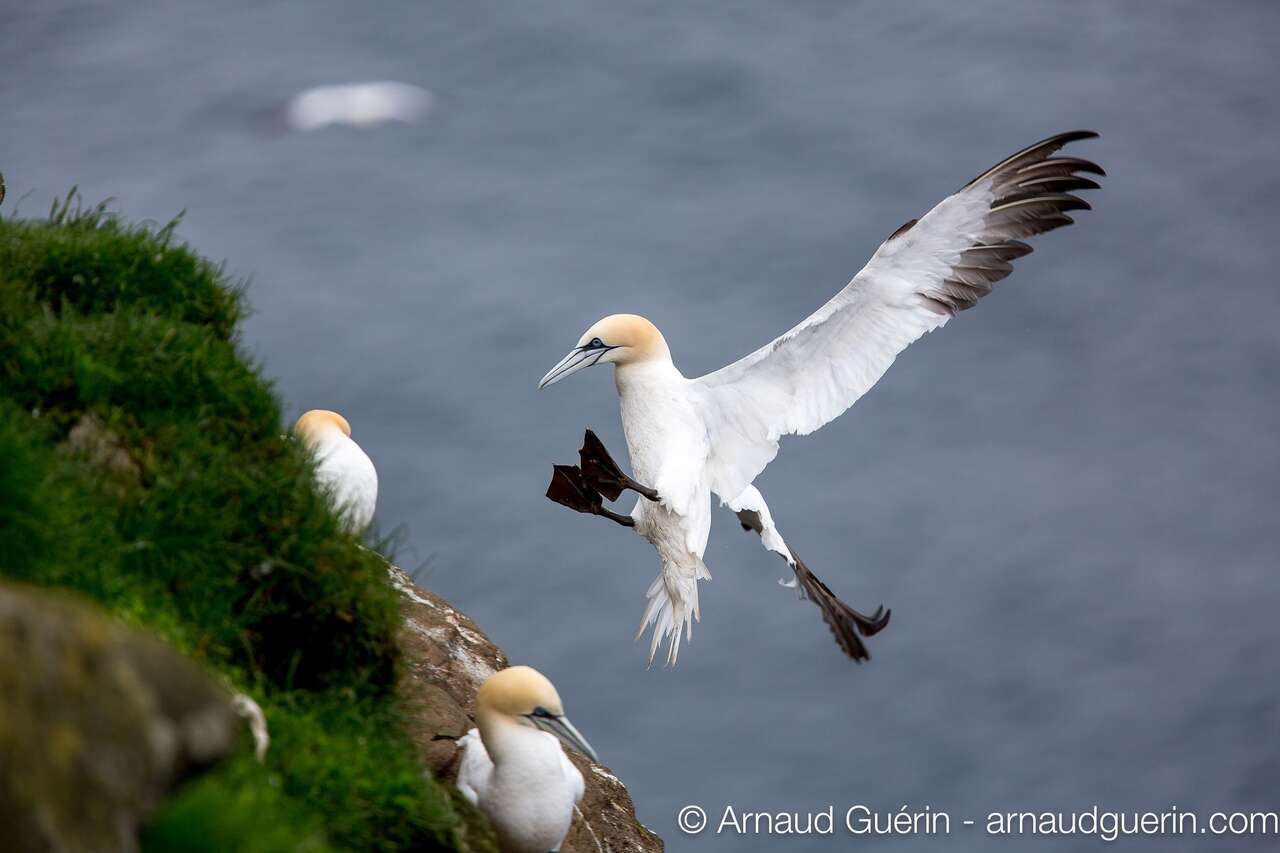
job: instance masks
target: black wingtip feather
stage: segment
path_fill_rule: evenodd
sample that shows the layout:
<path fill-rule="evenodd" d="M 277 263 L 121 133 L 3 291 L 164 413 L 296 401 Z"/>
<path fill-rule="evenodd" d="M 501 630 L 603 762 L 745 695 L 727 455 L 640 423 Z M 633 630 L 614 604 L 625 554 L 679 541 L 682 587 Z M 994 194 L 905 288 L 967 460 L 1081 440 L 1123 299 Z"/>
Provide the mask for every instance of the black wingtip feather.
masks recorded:
<path fill-rule="evenodd" d="M 1102 167 L 1092 161 L 1082 158 L 1066 156 L 1050 157 L 1018 170 L 1019 175 L 1043 167 L 1055 166 L 1060 167 L 1067 171 L 1085 172 L 1103 177 L 1107 174 Z"/>
<path fill-rule="evenodd" d="M 1066 144 L 1075 141 L 1098 138 L 1101 136 L 1098 132 L 1090 130 L 1081 129 L 1058 134 L 1054 139 L 1062 144 Z"/>
<path fill-rule="evenodd" d="M 1029 192 L 1033 191 L 1046 192 L 1066 192 L 1084 190 L 1102 189 L 1100 184 L 1088 178 L 1076 175 L 1058 176 L 1041 177 L 1017 182 L 1018 187 Z"/>
<path fill-rule="evenodd" d="M 1089 203 L 1079 197 L 1065 193 L 1049 193 L 1037 191 L 1029 191 L 999 198 L 992 203 L 991 210 L 993 214 L 1021 207 L 1027 207 L 1038 204 L 1044 204 L 1046 208 L 1058 211 L 1077 210 L 1091 210 Z"/>
<path fill-rule="evenodd" d="M 1032 247 L 1018 239 L 1032 237 L 1074 223 L 1068 211 L 1092 209 L 1087 201 L 1071 193 L 1075 191 L 1101 189 L 1099 183 L 1078 173 L 1085 173 L 1105 177 L 1105 171 L 1095 163 L 1080 158 L 1056 155 L 1068 143 L 1096 138 L 1100 134 L 1090 130 L 1074 130 L 1050 136 L 1015 153 L 970 182 L 960 192 L 982 185 L 978 192 L 985 192 L 992 201 L 973 246 L 963 251 L 947 276 L 918 290 L 924 308 L 946 317 L 973 306 L 992 289 L 992 285 L 1012 273 L 1011 261 L 1032 252 Z"/>
<path fill-rule="evenodd" d="M 1053 135 L 1030 145 L 1001 161 L 966 184 L 964 188 L 970 187 L 992 176 L 1012 168 L 1016 168 L 1019 164 L 1040 162 L 1049 157 L 1064 146 L 1072 142 L 1095 138 L 1100 135 L 1096 132 L 1088 130 L 1074 130 Z"/>

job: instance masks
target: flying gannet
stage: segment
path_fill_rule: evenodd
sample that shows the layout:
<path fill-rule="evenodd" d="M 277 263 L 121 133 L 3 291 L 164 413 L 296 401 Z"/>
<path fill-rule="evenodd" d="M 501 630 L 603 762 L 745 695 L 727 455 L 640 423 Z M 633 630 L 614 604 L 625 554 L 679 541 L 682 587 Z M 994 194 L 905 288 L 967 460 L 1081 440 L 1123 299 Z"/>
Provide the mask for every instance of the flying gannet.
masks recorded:
<path fill-rule="evenodd" d="M 1081 173 L 1104 176 L 1102 168 L 1086 160 L 1056 154 L 1068 143 L 1098 136 L 1085 130 L 1051 136 L 998 163 L 926 213 L 895 230 L 848 285 L 799 325 L 744 358 L 708 375 L 688 379 L 675 367 L 665 338 L 647 318 L 628 314 L 611 315 L 590 326 L 571 351 L 540 380 L 542 389 L 594 364 L 612 363 L 620 403 L 622 424 L 636 481 L 624 476 L 589 430 L 579 466 L 556 466 L 548 497 L 580 511 L 603 515 L 632 528 L 655 546 L 663 568 L 650 588 L 638 636 L 653 625 L 649 662 L 663 639 L 669 636 L 668 663 L 676 663 L 682 628 L 687 638 L 699 613 L 697 582 L 710 576 L 702 560 L 710 529 L 710 494 L 715 493 L 762 542 L 791 565 L 802 594 L 818 605 L 844 651 L 857 662 L 869 658 L 863 640 L 885 627 L 890 613 L 881 609 L 867 617 L 844 604 L 806 568 L 781 538 L 764 498 L 752 482 L 776 455 L 781 436 L 809 434 L 840 415 L 867 392 L 909 344 L 975 304 L 1014 269 L 1010 262 L 1033 251 L 1021 240 L 1074 222 L 1067 212 L 1090 206 L 1070 192 L 1099 186 Z M 615 500 L 624 488 L 642 494 L 629 516 L 603 508 L 600 496 Z"/>
<path fill-rule="evenodd" d="M 351 437 L 351 429 L 347 420 L 337 412 L 325 410 L 309 410 L 298 419 L 293 429 L 294 435 L 313 451 L 316 461 L 317 482 L 331 495 L 335 508 L 343 518 L 343 528 L 346 532 L 358 534 L 364 531 L 372 520 L 376 506 L 377 490 L 377 472 L 370 458 Z"/>
<path fill-rule="evenodd" d="M 430 112 L 434 99 L 429 91 L 413 84 L 394 81 L 377 81 L 373 82 L 318 86 L 308 89 L 294 96 L 285 107 L 284 119 L 291 129 L 307 132 L 337 125 L 366 128 L 393 122 L 408 124 L 418 123 Z"/>
<path fill-rule="evenodd" d="M 584 793 L 584 778 L 561 749 L 560 741 L 597 761 L 595 752 L 564 715 L 561 699 L 552 683 L 538 671 L 526 666 L 512 666 L 489 677 L 479 690 L 476 702 L 476 726 L 457 741 L 463 752 L 456 785 L 464 796 L 488 817 L 498 837 L 502 853 L 545 853 L 558 850 L 570 827 L 574 809 Z"/>

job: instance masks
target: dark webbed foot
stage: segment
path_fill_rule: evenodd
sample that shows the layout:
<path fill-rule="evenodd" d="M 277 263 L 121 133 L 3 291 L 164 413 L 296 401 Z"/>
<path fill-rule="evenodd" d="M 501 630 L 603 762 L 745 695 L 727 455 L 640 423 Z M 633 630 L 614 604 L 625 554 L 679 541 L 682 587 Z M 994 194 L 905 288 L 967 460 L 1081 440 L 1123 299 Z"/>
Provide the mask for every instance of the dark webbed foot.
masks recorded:
<path fill-rule="evenodd" d="M 657 492 L 651 488 L 638 483 L 624 473 L 610 455 L 599 438 L 588 428 L 584 436 L 583 445 L 579 452 L 582 475 L 586 482 L 610 501 L 617 500 L 623 491 L 629 489 L 635 491 L 651 501 L 658 502 L 660 498 Z"/>
<path fill-rule="evenodd" d="M 616 513 L 603 506 L 603 496 L 585 480 L 579 466 L 563 465 L 554 465 L 552 478 L 545 495 L 555 502 L 579 512 L 599 515 L 627 527 L 634 527 L 634 522 L 630 517 Z"/>
<path fill-rule="evenodd" d="M 632 489 L 652 501 L 658 501 L 659 497 L 656 491 L 633 480 L 623 473 L 594 432 L 588 429 L 585 434 L 583 445 L 579 452 L 581 465 L 554 465 L 552 480 L 545 495 L 553 501 L 580 512 L 602 516 L 625 526 L 634 527 L 635 522 L 631 517 L 613 512 L 602 505 L 605 499 L 616 500 L 625 489 Z"/>
<path fill-rule="evenodd" d="M 887 626 L 892 612 L 880 607 L 870 616 L 860 613 L 843 602 L 804 564 L 792 549 L 787 548 L 801 596 L 818 606 L 825 621 L 831 629 L 839 646 L 850 658 L 859 663 L 871 658 L 861 637 L 871 637 Z M 735 510 L 742 529 L 765 537 L 765 523 L 759 511 L 753 507 Z M 765 545 L 786 559 L 786 555 L 774 545 Z"/>
<path fill-rule="evenodd" d="M 831 629 L 839 646 L 850 658 L 859 663 L 871 658 L 862 638 L 874 636 L 888 625 L 892 611 L 879 607 L 870 617 L 852 608 L 839 599 L 792 551 L 795 562 L 794 569 L 797 582 L 804 596 L 818 606 L 825 621 Z"/>

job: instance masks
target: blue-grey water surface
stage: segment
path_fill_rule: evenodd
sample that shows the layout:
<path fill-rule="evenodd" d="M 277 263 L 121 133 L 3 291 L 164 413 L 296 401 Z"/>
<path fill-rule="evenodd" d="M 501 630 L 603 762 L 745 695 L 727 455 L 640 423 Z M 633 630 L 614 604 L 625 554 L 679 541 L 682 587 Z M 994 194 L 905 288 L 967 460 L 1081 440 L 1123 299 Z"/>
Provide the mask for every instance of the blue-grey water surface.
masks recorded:
<path fill-rule="evenodd" d="M 92 2 L 3 0 L 0 27 L 0 166 L 10 185 L 5 209 L 36 215 L 73 183 L 132 217 L 164 221 L 186 208 L 181 235 L 252 283 L 244 343 L 277 379 L 291 416 L 312 406 L 343 410 L 381 471 L 380 529 L 402 529 L 401 561 L 481 624 L 511 655 L 554 678 L 573 718 L 633 793 L 640 816 L 678 850 L 848 849 L 850 838 L 682 837 L 674 825 L 681 805 L 752 810 L 930 807 L 952 815 L 951 836 L 859 842 L 899 850 L 1099 850 L 1096 838 L 993 840 L 981 831 L 988 812 L 1016 810 L 1279 810 L 1280 433 L 1277 250 L 1280 6 L 1273 3 L 590 3 Z M 839 653 L 815 609 L 774 584 L 785 567 L 717 509 L 699 625 L 676 670 L 645 669 L 644 648 L 631 640 L 657 560 L 649 544 L 603 521 L 571 513 L 542 498 L 552 461 L 572 461 L 585 425 L 624 457 L 614 390 L 604 368 L 538 393 L 534 383 L 599 315 L 633 310 L 657 321 L 687 375 L 714 369 L 783 331 L 838 290 L 890 231 L 1010 152 L 1044 135 L 1081 126 L 1104 134 L 1077 149 L 1111 174 L 1074 227 L 1043 237 L 994 296 L 909 350 L 853 411 L 812 437 L 790 440 L 759 482 L 794 548 L 855 607 L 892 606 L 893 625 L 872 642 L 873 662 L 857 668 Z M 272 117 L 290 96 L 314 84 L 399 79 L 429 88 L 436 108 L 421 126 L 289 134 Z M 1120 843 L 1162 850 L 1272 850 L 1277 839 L 1200 837 Z"/>

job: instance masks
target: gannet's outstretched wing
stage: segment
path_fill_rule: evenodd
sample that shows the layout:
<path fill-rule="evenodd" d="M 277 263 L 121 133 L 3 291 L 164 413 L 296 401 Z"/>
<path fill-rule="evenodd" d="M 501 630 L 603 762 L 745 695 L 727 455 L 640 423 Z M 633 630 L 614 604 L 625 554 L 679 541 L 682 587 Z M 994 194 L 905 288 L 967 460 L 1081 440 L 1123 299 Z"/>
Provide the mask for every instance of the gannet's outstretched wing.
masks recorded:
<path fill-rule="evenodd" d="M 907 223 L 892 234 L 844 289 L 796 327 L 747 357 L 692 382 L 703 405 L 711 446 L 708 470 L 712 489 L 723 499 L 733 500 L 774 458 L 781 435 L 810 433 L 839 416 L 875 384 L 902 350 L 925 333 L 943 326 L 956 312 L 970 307 L 1012 271 L 1011 261 L 1032 251 L 1021 239 L 1073 223 L 1067 211 L 1090 207 L 1069 191 L 1099 187 L 1078 173 L 1105 174 L 1091 161 L 1054 155 L 1067 143 L 1098 136 L 1090 131 L 1074 131 L 1047 138 L 1004 160 L 938 204 L 921 219 Z"/>

